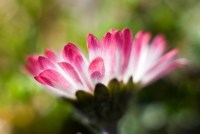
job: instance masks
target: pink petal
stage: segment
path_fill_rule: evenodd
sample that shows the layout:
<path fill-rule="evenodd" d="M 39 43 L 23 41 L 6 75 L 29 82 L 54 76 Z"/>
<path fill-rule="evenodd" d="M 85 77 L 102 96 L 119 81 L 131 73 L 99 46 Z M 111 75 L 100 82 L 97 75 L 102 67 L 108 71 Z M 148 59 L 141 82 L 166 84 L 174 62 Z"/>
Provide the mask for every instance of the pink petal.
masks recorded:
<path fill-rule="evenodd" d="M 113 42 L 113 38 L 111 34 L 111 32 L 110 34 L 109 32 L 105 34 L 102 40 L 102 44 L 104 53 L 103 52 L 103 57 L 105 68 L 105 74 L 109 77 L 114 77 L 114 76 L 116 72 L 116 46 Z"/>
<path fill-rule="evenodd" d="M 123 43 L 122 32 L 121 31 L 117 31 L 113 33 L 113 42 L 115 46 L 116 44 L 116 47 L 121 48 L 123 48 Z"/>
<path fill-rule="evenodd" d="M 127 69 L 130 57 L 132 45 L 133 38 L 132 40 L 132 34 L 130 30 L 126 28 L 127 29 L 121 30 L 123 31 L 116 30 L 114 29 L 109 32 L 103 36 L 102 43 L 104 50 L 104 55 L 103 59 L 105 64 L 105 67 L 106 75 L 113 77 L 119 77 L 119 78 L 124 74 Z"/>
<path fill-rule="evenodd" d="M 128 66 L 129 61 L 131 53 L 133 38 L 132 33 L 129 29 L 125 29 L 122 31 L 123 35 L 122 33 L 124 40 L 123 44 L 122 62 L 123 60 L 121 67 L 121 72 L 123 75 L 126 70 Z"/>
<path fill-rule="evenodd" d="M 95 59 L 94 59 L 89 66 L 89 70 L 88 68 L 90 75 L 90 77 L 94 80 L 101 80 L 104 75 L 105 71 L 103 59 L 99 57 Z"/>
<path fill-rule="evenodd" d="M 157 68 L 157 71 L 151 73 L 146 75 L 142 81 L 143 85 L 146 85 L 160 78 L 174 70 L 174 69 L 182 66 L 186 64 L 186 60 L 184 59 L 179 59 L 172 61 L 166 64 L 161 68 Z"/>
<path fill-rule="evenodd" d="M 112 42 L 115 46 L 117 48 L 115 54 L 116 52 L 116 69 L 117 67 L 116 71 L 118 72 L 118 75 L 123 75 L 127 68 L 130 57 L 132 45 L 133 38 L 132 40 L 132 34 L 130 30 L 126 28 L 121 31 L 117 31 L 113 32 L 113 42 Z"/>
<path fill-rule="evenodd" d="M 143 75 L 145 70 L 146 70 L 146 64 L 148 61 L 148 56 L 147 58 L 149 51 L 149 41 L 151 37 L 152 36 L 148 33 L 140 32 L 138 32 L 136 36 L 136 38 L 133 45 L 133 52 L 134 62 L 134 66 L 133 71 L 134 81 L 137 82 L 141 79 Z"/>
<path fill-rule="evenodd" d="M 69 75 L 73 80 L 74 81 L 76 82 L 74 83 L 82 84 L 81 80 L 78 74 L 72 65 L 66 62 L 61 62 L 57 64 L 61 65 L 60 66 L 65 72 L 65 74 L 66 72 L 68 76 Z"/>
<path fill-rule="evenodd" d="M 90 61 L 91 61 L 95 58 L 99 56 L 101 56 L 102 47 L 100 43 L 96 37 L 91 34 L 89 34 L 87 38 L 87 46 L 88 48 Z"/>
<path fill-rule="evenodd" d="M 149 69 L 147 73 L 150 73 L 156 71 L 156 69 L 160 67 L 161 66 L 165 65 L 165 63 L 167 63 L 173 60 L 178 52 L 178 49 L 174 49 L 172 50 L 160 58 L 158 62 L 153 66 Z"/>
<path fill-rule="evenodd" d="M 109 62 L 114 62 L 115 60 L 115 69 L 114 71 L 115 75 L 119 76 L 121 72 L 120 73 L 121 69 L 121 64 L 123 64 L 123 49 L 124 45 L 123 42 L 122 33 L 121 31 L 117 31 L 113 33 L 112 36 L 112 47 L 110 47 L 110 49 L 114 49 L 108 54 L 110 55 L 112 54 L 113 55 L 113 59 L 110 60 L 113 60 Z"/>
<path fill-rule="evenodd" d="M 144 50 L 149 43 L 149 39 L 150 41 L 151 35 L 149 33 L 139 32 L 138 32 L 136 36 L 135 42 L 134 43 L 134 47 L 133 45 L 134 49 L 134 55 L 138 64 L 140 57 L 141 53 L 142 55 L 143 48 Z"/>
<path fill-rule="evenodd" d="M 172 50 L 160 58 L 159 61 L 148 70 L 145 77 L 143 78 L 146 79 L 150 79 L 154 76 L 160 73 L 164 69 L 172 63 L 173 63 L 173 59 L 174 60 L 177 53 L 178 53 L 178 49 L 174 49 Z M 143 80 L 146 81 L 150 81 L 148 80 Z"/>
<path fill-rule="evenodd" d="M 79 49 L 73 44 L 71 43 L 67 43 L 69 44 L 65 46 L 64 49 L 63 53 L 64 57 L 68 63 L 69 62 L 77 71 L 77 72 L 81 78 L 81 79 L 84 84 L 88 89 L 93 90 L 92 85 L 90 79 L 88 75 L 87 69 L 88 63 L 84 56 L 80 53 Z"/>
<path fill-rule="evenodd" d="M 151 44 L 152 52 L 155 52 L 152 54 L 157 54 L 159 56 L 164 52 L 167 46 L 166 45 L 165 39 L 163 35 L 157 35 L 154 39 L 152 43 L 151 42 L 152 46 Z"/>
<path fill-rule="evenodd" d="M 46 85 L 46 82 L 39 76 L 35 76 L 34 79 L 43 85 Z"/>
<path fill-rule="evenodd" d="M 57 60 L 57 56 L 56 55 L 53 51 L 49 50 L 46 50 L 45 52 L 45 56 L 49 58 L 50 60 L 55 61 Z"/>
<path fill-rule="evenodd" d="M 102 39 L 102 43 L 105 48 L 109 46 L 111 43 L 111 32 L 110 34 L 109 32 L 105 34 Z"/>
<path fill-rule="evenodd" d="M 28 72 L 35 76 L 36 75 L 41 71 L 41 67 L 38 61 L 38 56 L 32 55 L 28 57 L 27 60 L 27 64 L 25 66 Z"/>
<path fill-rule="evenodd" d="M 39 62 L 43 70 L 44 69 L 55 69 L 56 68 L 54 64 L 47 58 L 42 56 L 39 56 L 38 58 L 38 62 Z"/>
<path fill-rule="evenodd" d="M 86 60 L 80 52 L 78 48 L 73 44 L 72 43 L 68 43 L 64 48 L 64 50 L 63 55 L 67 62 L 69 62 L 77 67 L 82 66 L 80 65 L 84 64 L 86 65 L 87 61 Z"/>
<path fill-rule="evenodd" d="M 157 61 L 164 52 L 166 48 L 166 43 L 164 37 L 161 35 L 157 35 L 159 36 L 156 36 L 150 46 L 148 56 L 147 64 L 146 69 L 148 69 L 152 67 Z"/>
<path fill-rule="evenodd" d="M 52 87 L 55 88 L 63 90 L 70 90 L 70 88 L 72 88 L 70 84 L 61 74 L 54 70 L 48 69 L 46 70 L 45 70 L 38 75 L 40 76 L 36 76 L 35 79 L 39 81 L 41 83 Z"/>

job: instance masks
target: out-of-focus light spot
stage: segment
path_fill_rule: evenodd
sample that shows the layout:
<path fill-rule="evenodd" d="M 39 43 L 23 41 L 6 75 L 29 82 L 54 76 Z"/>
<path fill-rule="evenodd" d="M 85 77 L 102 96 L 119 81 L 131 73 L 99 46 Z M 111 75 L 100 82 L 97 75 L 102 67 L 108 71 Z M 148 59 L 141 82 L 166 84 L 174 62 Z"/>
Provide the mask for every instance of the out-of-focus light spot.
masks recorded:
<path fill-rule="evenodd" d="M 145 110 L 144 111 L 142 118 L 142 121 L 145 127 L 149 129 L 156 130 L 161 128 L 166 124 L 167 118 L 167 114 L 164 106 L 159 104 L 152 104 L 154 105 L 147 106 Z"/>
<path fill-rule="evenodd" d="M 10 124 L 6 121 L 0 118 L 0 134 L 11 134 L 12 133 L 12 129 Z"/>

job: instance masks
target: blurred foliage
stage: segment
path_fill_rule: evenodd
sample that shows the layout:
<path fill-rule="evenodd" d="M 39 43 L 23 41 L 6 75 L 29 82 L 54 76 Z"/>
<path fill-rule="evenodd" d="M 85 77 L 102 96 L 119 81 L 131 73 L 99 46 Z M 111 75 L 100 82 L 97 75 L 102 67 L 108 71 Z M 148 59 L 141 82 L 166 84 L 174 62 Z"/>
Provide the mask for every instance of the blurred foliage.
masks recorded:
<path fill-rule="evenodd" d="M 81 49 L 86 51 L 86 37 L 88 33 L 93 33 L 99 38 L 111 28 L 116 28 L 121 29 L 128 26 L 135 33 L 139 30 L 151 31 L 153 35 L 159 33 L 163 33 L 172 47 L 179 47 L 181 51 L 181 55 L 188 58 L 190 65 L 184 68 L 183 71 L 178 71 L 138 92 L 128 113 L 120 124 L 120 129 L 122 134 L 186 134 L 200 134 L 200 109 L 199 105 L 200 99 L 200 89 L 199 85 L 200 79 L 200 64 L 199 60 L 200 56 L 200 0 L 114 0 L 41 0 L 36 0 L 32 1 L 26 0 L 0 0 L 0 134 L 44 134 L 42 133 L 55 134 L 74 133 L 80 131 L 84 133 L 89 134 L 89 130 L 85 129 L 79 122 L 71 117 L 73 113 L 71 106 L 57 99 L 52 95 L 42 90 L 42 87 L 33 82 L 33 79 L 28 77 L 23 67 L 27 55 L 35 53 L 42 53 L 45 48 L 53 49 L 60 51 L 66 42 L 75 42 Z"/>

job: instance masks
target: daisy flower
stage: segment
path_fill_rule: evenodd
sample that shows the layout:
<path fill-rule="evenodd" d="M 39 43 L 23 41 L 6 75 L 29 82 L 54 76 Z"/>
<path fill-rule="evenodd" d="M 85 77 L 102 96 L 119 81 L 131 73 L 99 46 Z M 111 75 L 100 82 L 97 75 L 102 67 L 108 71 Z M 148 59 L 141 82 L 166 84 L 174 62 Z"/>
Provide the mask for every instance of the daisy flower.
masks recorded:
<path fill-rule="evenodd" d="M 34 55 L 29 56 L 27 60 L 26 68 L 38 82 L 45 86 L 50 91 L 59 96 L 60 96 L 72 99 L 76 99 L 76 92 L 81 90 L 90 94 L 93 96 L 96 85 L 100 83 L 107 86 L 112 79 L 116 79 L 125 83 L 131 78 L 133 84 L 138 84 L 142 87 L 145 86 L 167 74 L 176 68 L 181 66 L 185 64 L 185 59 L 181 58 L 177 58 L 178 49 L 174 49 L 166 53 L 167 46 L 164 38 L 162 35 L 158 35 L 153 39 L 151 39 L 151 34 L 141 31 L 137 33 L 135 37 L 133 37 L 132 32 L 126 28 L 120 31 L 120 30 L 113 29 L 106 33 L 100 41 L 94 35 L 90 34 L 87 37 L 88 58 L 86 58 L 76 45 L 72 43 L 68 43 L 64 48 L 61 53 L 56 53 L 50 50 L 46 50 L 44 56 Z"/>

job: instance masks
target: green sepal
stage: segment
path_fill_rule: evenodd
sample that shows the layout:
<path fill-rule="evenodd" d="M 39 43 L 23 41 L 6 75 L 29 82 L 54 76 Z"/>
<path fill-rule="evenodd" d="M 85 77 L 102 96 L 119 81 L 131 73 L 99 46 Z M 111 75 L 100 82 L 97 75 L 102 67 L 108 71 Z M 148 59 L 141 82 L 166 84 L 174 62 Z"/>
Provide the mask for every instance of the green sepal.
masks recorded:
<path fill-rule="evenodd" d="M 132 78 L 131 77 L 127 83 L 123 83 L 122 81 L 118 81 L 117 79 L 114 79 L 110 81 L 107 87 L 104 85 L 100 83 L 97 84 L 94 90 L 93 94 L 86 92 L 82 90 L 77 91 L 76 94 L 77 99 L 72 101 L 70 101 L 79 112 L 84 116 L 93 124 L 97 124 L 103 126 L 107 124 L 118 122 L 119 119 L 123 116 L 126 111 L 130 98 L 132 97 L 135 90 L 135 86 L 132 82 Z"/>
<path fill-rule="evenodd" d="M 93 99 L 93 95 L 89 93 L 82 90 L 78 90 L 76 93 L 77 100 L 80 101 L 87 101 L 85 100 L 91 101 L 89 100 Z"/>
<path fill-rule="evenodd" d="M 106 117 L 106 115 L 108 115 L 110 104 L 109 105 L 110 101 L 109 94 L 107 87 L 106 88 L 103 84 L 99 83 L 100 84 L 97 84 L 94 91 L 94 95 L 95 109 L 94 108 L 96 115 L 97 115 L 99 119 L 97 120 L 101 119 L 105 120 L 106 119 L 102 119 Z"/>

